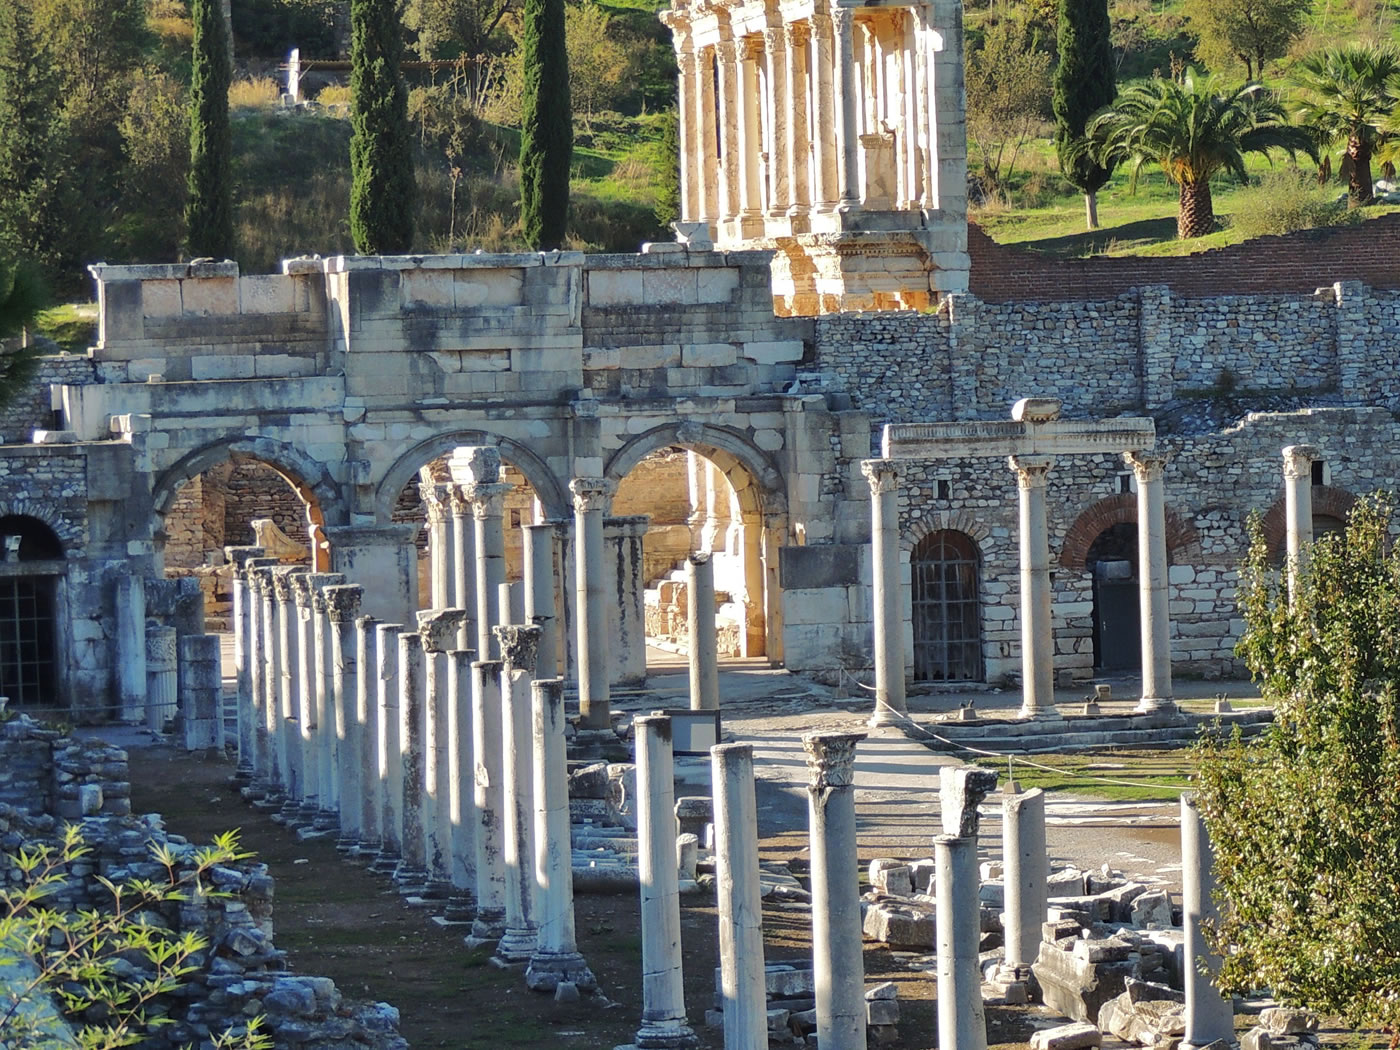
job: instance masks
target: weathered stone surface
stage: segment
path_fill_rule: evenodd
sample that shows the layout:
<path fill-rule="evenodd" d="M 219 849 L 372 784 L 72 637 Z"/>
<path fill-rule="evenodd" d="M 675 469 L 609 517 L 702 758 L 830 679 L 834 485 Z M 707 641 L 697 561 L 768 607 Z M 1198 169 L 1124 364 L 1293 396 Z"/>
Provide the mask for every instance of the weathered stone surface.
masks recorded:
<path fill-rule="evenodd" d="M 1166 1039 L 1178 1037 L 1185 1033 L 1185 1004 L 1166 1000 L 1151 1000 L 1135 1001 L 1125 992 L 1103 1004 L 1096 1022 L 1101 1030 L 1125 1041 L 1150 1046 Z"/>
<path fill-rule="evenodd" d="M 1037 960 L 1031 968 L 1041 987 L 1043 1001 L 1046 1005 L 1076 1020 L 1096 1023 L 1101 1006 L 1123 992 L 1126 978 L 1131 974 L 1131 962 L 1093 963 L 1042 941 Z"/>
<path fill-rule="evenodd" d="M 1098 1028 L 1089 1023 L 1074 1023 L 1051 1028 L 1038 1030 L 1031 1035 L 1030 1044 L 1032 1050 L 1082 1050 L 1089 1047 L 1098 1047 L 1102 1045 L 1102 1036 Z"/>
<path fill-rule="evenodd" d="M 868 871 L 870 886 L 879 892 L 897 896 L 910 896 L 914 891 L 910 867 L 899 861 L 888 858 L 876 858 L 870 862 Z"/>
<path fill-rule="evenodd" d="M 928 950 L 934 947 L 935 923 L 933 910 L 895 903 L 891 901 L 880 901 L 868 905 L 864 919 L 863 930 L 866 937 L 896 947 Z"/>

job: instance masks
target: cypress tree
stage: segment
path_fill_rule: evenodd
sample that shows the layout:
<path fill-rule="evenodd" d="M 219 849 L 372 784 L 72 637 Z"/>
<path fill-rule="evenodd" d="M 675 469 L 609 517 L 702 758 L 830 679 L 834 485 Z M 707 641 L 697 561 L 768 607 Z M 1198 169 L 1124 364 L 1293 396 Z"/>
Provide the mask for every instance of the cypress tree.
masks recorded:
<path fill-rule="evenodd" d="M 536 251 L 561 248 L 565 233 L 569 200 L 569 185 L 573 134 L 566 40 L 564 0 L 526 0 L 522 11 L 524 80 L 520 161 L 522 230 L 526 243 Z"/>
<path fill-rule="evenodd" d="M 1052 105 L 1056 123 L 1056 144 L 1062 172 L 1085 196 L 1087 226 L 1092 229 L 1098 228 L 1096 194 L 1112 174 L 1112 165 L 1102 166 L 1086 147 L 1084 131 L 1088 119 L 1096 112 L 1111 103 L 1116 95 L 1115 72 L 1110 36 L 1111 28 L 1107 0 L 1059 0 L 1057 43 L 1059 62 L 1054 76 Z"/>
<path fill-rule="evenodd" d="M 387 254 L 407 252 L 412 246 L 416 197 L 411 134 L 407 116 L 407 96 L 400 73 L 402 34 L 396 0 L 351 0 L 351 105 L 352 111 L 350 228 L 356 250 L 362 254 Z"/>
<path fill-rule="evenodd" d="M 231 171 L 232 147 L 228 95 L 231 73 L 228 31 L 219 0 L 191 0 L 191 14 L 194 26 L 190 98 L 190 166 L 185 214 L 187 245 L 191 257 L 233 258 L 232 176 Z"/>

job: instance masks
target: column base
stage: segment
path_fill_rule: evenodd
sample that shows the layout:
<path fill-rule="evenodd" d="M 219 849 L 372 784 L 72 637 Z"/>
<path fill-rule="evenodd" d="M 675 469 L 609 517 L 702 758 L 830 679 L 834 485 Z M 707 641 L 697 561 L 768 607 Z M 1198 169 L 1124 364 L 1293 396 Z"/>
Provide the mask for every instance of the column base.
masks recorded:
<path fill-rule="evenodd" d="M 360 836 L 349 851 L 349 855 L 372 863 L 374 859 L 380 851 L 382 844 L 376 840 L 367 840 Z"/>
<path fill-rule="evenodd" d="M 1021 719 L 1048 720 L 1058 720 L 1062 718 L 1057 708 L 1052 705 L 1044 706 L 1022 705 L 1017 717 Z"/>
<path fill-rule="evenodd" d="M 1173 698 L 1169 697 L 1151 697 L 1143 696 L 1133 710 L 1135 714 L 1153 713 L 1174 714 L 1179 710 Z"/>
<path fill-rule="evenodd" d="M 359 834 L 352 831 L 348 831 L 342 827 L 336 842 L 335 847 L 338 852 L 349 855 L 353 854 L 358 850 L 359 844 Z"/>
<path fill-rule="evenodd" d="M 453 894 L 453 888 L 450 882 L 434 876 L 429 876 L 424 885 L 422 895 L 425 899 L 446 901 Z"/>
<path fill-rule="evenodd" d="M 1000 991 L 1002 1000 L 1009 1005 L 1026 1005 L 1038 996 L 1038 985 L 1035 981 L 1030 966 L 1008 966 L 1002 963 L 993 972 L 987 984 Z"/>
<path fill-rule="evenodd" d="M 505 933 L 504 909 L 498 908 L 485 909 L 478 906 L 471 933 L 464 939 L 468 948 L 474 949 L 497 943 Z"/>
<path fill-rule="evenodd" d="M 425 868 L 411 864 L 405 864 L 401 859 L 392 874 L 392 879 L 403 895 L 422 895 L 427 881 L 427 873 Z"/>
<path fill-rule="evenodd" d="M 531 957 L 525 976 L 527 987 L 536 992 L 553 993 L 560 982 L 570 982 L 576 985 L 580 992 L 589 993 L 597 989 L 597 981 L 581 954 L 577 952 L 561 953 L 538 951 Z"/>
<path fill-rule="evenodd" d="M 455 889 L 447 898 L 442 913 L 443 920 L 450 923 L 468 923 L 473 921 L 476 913 L 475 901 L 472 896 L 464 891 Z"/>
<path fill-rule="evenodd" d="M 492 961 L 493 965 L 512 968 L 525 966 L 530 962 L 536 951 L 538 939 L 537 929 L 531 925 L 525 926 L 508 926 L 500 937 Z"/>
<path fill-rule="evenodd" d="M 339 831 L 339 814 L 337 809 L 319 808 L 315 818 L 314 826 L 317 830 L 330 831 Z"/>
<path fill-rule="evenodd" d="M 634 1046 L 639 1050 L 687 1050 L 698 1046 L 698 1040 L 693 1030 L 681 1020 L 661 1023 L 652 1023 L 644 1022 L 634 1038 Z"/>
<path fill-rule="evenodd" d="M 911 724 L 911 720 L 907 711 L 878 702 L 867 723 L 868 727 L 875 728 L 887 726 L 906 726 Z"/>
<path fill-rule="evenodd" d="M 401 858 L 396 850 L 381 848 L 377 854 L 370 860 L 369 869 L 373 873 L 392 875 L 397 869 Z"/>

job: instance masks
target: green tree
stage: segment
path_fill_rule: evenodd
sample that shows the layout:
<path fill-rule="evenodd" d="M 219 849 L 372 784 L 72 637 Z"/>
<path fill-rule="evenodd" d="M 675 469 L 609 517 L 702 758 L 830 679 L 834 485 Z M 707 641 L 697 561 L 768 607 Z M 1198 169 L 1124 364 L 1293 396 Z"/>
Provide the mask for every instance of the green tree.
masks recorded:
<path fill-rule="evenodd" d="M 493 41 L 504 19 L 515 11 L 515 0 L 407 0 L 404 9 L 404 25 L 415 34 L 414 48 L 422 59 L 446 59 L 465 58 L 473 62 L 500 50 L 505 41 Z"/>
<path fill-rule="evenodd" d="M 968 53 L 966 64 L 967 136 L 976 146 L 981 159 L 981 174 L 985 193 L 1000 192 L 1013 171 L 1020 151 L 1044 116 L 1049 99 L 1048 84 L 1049 55 L 1035 46 L 1023 27 L 1011 21 L 1001 21 L 988 29 L 981 47 Z"/>
<path fill-rule="evenodd" d="M 563 245 L 569 206 L 569 187 L 573 135 L 564 0 L 525 0 L 522 15 L 522 56 L 524 80 L 520 164 L 522 233 L 527 244 L 534 250 L 555 250 Z"/>
<path fill-rule="evenodd" d="M 657 188 L 656 220 L 664 228 L 669 227 L 670 223 L 679 219 L 681 214 L 680 179 L 679 117 L 675 109 L 671 108 L 659 114 L 662 135 L 656 147 Z"/>
<path fill-rule="evenodd" d="M 1328 147 L 1343 146 L 1342 169 L 1348 180 L 1348 204 L 1353 207 L 1369 204 L 1373 199 L 1371 159 L 1382 139 L 1385 122 L 1395 113 L 1400 96 L 1400 51 L 1392 45 L 1353 44 L 1310 54 L 1295 67 L 1293 78 L 1296 88 L 1296 118 L 1315 129 L 1320 142 Z"/>
<path fill-rule="evenodd" d="M 1056 125 L 1055 138 L 1062 174 L 1084 194 L 1087 226 L 1090 231 L 1099 227 L 1096 195 L 1111 175 L 1113 166 L 1099 163 L 1092 152 L 1082 148 L 1086 124 L 1095 113 L 1111 103 L 1116 93 L 1115 65 L 1107 0 L 1060 0 L 1057 33 L 1058 64 L 1054 74 L 1052 104 Z"/>
<path fill-rule="evenodd" d="M 1134 190 L 1143 165 L 1157 163 L 1179 191 L 1178 238 L 1202 237 L 1215 227 L 1210 180 L 1218 174 L 1233 175 L 1242 183 L 1248 180 L 1243 157 L 1250 152 L 1267 155 L 1276 149 L 1292 155 L 1302 152 L 1312 155 L 1314 138 L 1309 130 L 1289 123 L 1279 102 L 1259 84 L 1247 84 L 1231 90 L 1219 88 L 1214 80 L 1188 70 L 1179 78 L 1159 78 L 1124 89 L 1111 108 L 1098 114 L 1086 127 L 1086 136 L 1102 163 L 1128 162 L 1131 166 L 1130 189 Z"/>
<path fill-rule="evenodd" d="M 59 177 L 56 152 L 59 144 L 59 81 L 51 66 L 48 50 L 36 37 L 27 6 L 21 4 L 0 5 L 0 257 L 17 257 L 22 251 L 43 258 L 46 254 L 47 229 Z"/>
<path fill-rule="evenodd" d="M 1311 0 L 1187 0 L 1185 8 L 1189 24 L 1199 38 L 1194 54 L 1212 70 L 1222 72 L 1238 64 L 1243 64 L 1246 81 L 1264 77 L 1265 64 L 1286 54 L 1290 45 L 1301 33 L 1312 6 Z"/>
<path fill-rule="evenodd" d="M 407 96 L 400 73 L 401 29 L 395 0 L 351 0 L 351 165 L 352 177 L 350 211 L 351 234 L 357 251 L 363 254 L 386 254 L 409 251 L 413 239 L 416 186 L 414 177 L 412 132 L 407 118 Z"/>
<path fill-rule="evenodd" d="M 565 13 L 570 101 L 572 107 L 582 108 L 585 126 L 589 128 L 595 111 L 613 108 L 621 92 L 621 86 L 628 76 L 630 63 L 628 54 L 615 38 L 610 17 L 600 5 L 592 0 L 567 5 Z"/>
<path fill-rule="evenodd" d="M 219 0 L 190 0 L 194 28 L 189 114 L 190 124 L 190 163 L 188 179 L 189 193 L 185 211 L 186 236 L 191 257 L 233 258 L 232 173 L 232 144 L 228 97 L 231 69 L 227 31 Z"/>
<path fill-rule="evenodd" d="M 1238 648 L 1275 713 L 1275 722 L 1259 741 L 1205 740 L 1198 751 L 1199 801 L 1215 850 L 1222 914 L 1212 934 L 1224 960 L 1220 981 L 1227 992 L 1267 986 L 1278 1000 L 1342 1018 L 1349 1029 L 1400 1027 L 1400 821 L 1400 596 L 1400 548 L 1392 544 L 1390 501 L 1376 498 L 1361 502 L 1351 513 L 1345 535 L 1324 536 L 1308 550 L 1291 603 L 1258 527 L 1241 579 L 1241 604 L 1246 626 Z"/>

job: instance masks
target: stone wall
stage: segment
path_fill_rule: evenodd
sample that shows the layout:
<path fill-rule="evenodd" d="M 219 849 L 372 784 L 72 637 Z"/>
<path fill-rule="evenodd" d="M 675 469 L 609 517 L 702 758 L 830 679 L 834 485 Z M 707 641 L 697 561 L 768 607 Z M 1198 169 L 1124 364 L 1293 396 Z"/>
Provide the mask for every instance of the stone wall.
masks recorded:
<path fill-rule="evenodd" d="M 82 385 L 94 381 L 94 367 L 90 359 L 82 355 L 62 353 L 40 358 L 34 382 L 21 395 L 0 407 L 0 444 L 7 442 L 27 442 L 35 429 L 54 429 L 54 424 L 50 388 L 52 384 Z"/>
<path fill-rule="evenodd" d="M 110 815 L 130 814 L 130 791 L 126 753 L 97 740 L 66 737 L 57 729 L 46 728 L 21 712 L 0 725 L 0 804 L 31 815 L 47 813 L 74 821 L 83 815 L 78 793 L 83 786 L 99 788 L 94 811 Z"/>

